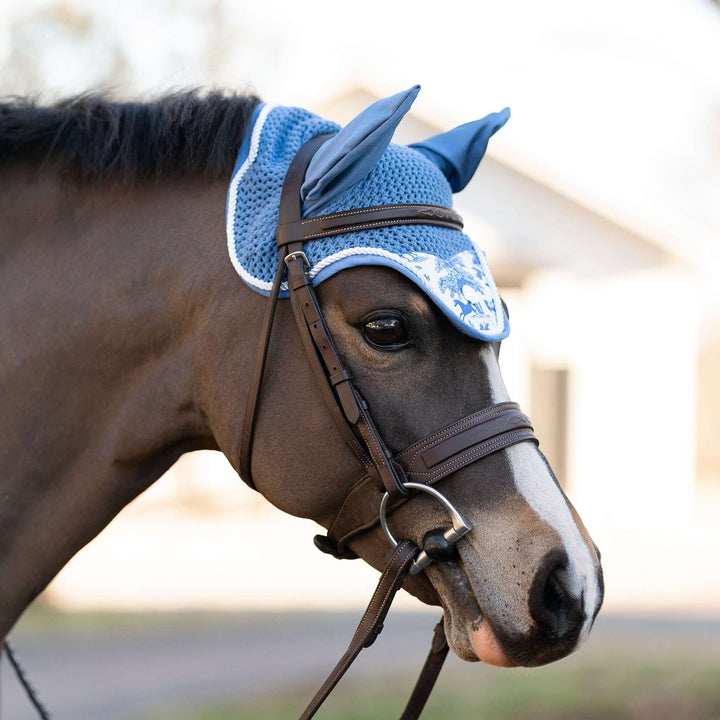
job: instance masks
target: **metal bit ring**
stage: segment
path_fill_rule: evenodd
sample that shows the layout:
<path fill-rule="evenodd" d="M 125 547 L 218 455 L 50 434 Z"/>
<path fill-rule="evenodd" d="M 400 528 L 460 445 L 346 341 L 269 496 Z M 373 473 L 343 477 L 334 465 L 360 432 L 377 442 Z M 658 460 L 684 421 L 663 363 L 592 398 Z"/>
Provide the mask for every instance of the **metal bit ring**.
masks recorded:
<path fill-rule="evenodd" d="M 472 524 L 463 517 L 447 498 L 434 488 L 425 484 L 410 482 L 405 482 L 404 487 L 429 494 L 441 502 L 448 511 L 453 525 L 442 534 L 449 543 L 454 543 L 472 530 Z M 388 527 L 387 518 L 387 506 L 389 499 L 389 495 L 386 491 L 381 500 L 379 515 L 380 524 L 389 542 L 394 546 L 398 544 Z M 410 574 L 417 574 L 433 561 L 425 551 L 421 549 L 410 568 Z"/>

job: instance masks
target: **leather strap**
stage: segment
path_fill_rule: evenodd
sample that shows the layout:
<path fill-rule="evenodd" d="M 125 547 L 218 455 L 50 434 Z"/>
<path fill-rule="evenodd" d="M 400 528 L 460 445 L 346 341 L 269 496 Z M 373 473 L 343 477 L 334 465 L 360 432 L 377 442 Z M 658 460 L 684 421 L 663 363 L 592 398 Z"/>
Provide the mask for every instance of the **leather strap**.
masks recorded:
<path fill-rule="evenodd" d="M 449 649 L 444 628 L 444 621 L 442 617 L 435 627 L 431 648 L 417 681 L 400 720 L 415 720 L 420 716 L 431 693 L 448 654 Z"/>
<path fill-rule="evenodd" d="M 278 265 L 260 333 L 253 375 L 251 379 L 242 430 L 239 463 L 241 477 L 250 487 L 255 488 L 251 473 L 251 460 L 255 426 L 259 409 L 262 386 L 275 311 L 286 268 L 285 258 L 287 249 L 280 247 Z M 303 145 L 287 173 L 281 197 L 281 212 L 290 213 L 299 212 L 299 191 L 294 198 L 291 192 L 286 192 L 284 188 L 298 186 L 302 183 L 307 164 L 321 144 L 330 136 L 322 135 L 313 138 Z M 314 372 L 319 381 L 320 390 L 334 421 L 345 441 L 368 472 L 372 470 L 372 461 L 357 440 L 339 409 L 333 393 L 325 387 L 323 370 L 315 363 L 311 363 Z M 306 355 L 313 360 L 314 350 L 306 345 Z"/>
<path fill-rule="evenodd" d="M 253 374 L 250 384 L 243 421 L 239 461 L 239 465 L 241 477 L 251 488 L 256 489 L 251 476 L 251 464 L 252 448 L 262 386 L 275 312 L 285 268 L 284 261 L 284 253 L 281 251 L 278 264 L 260 333 Z M 319 136 L 303 146 L 296 157 L 304 163 L 302 171 L 303 177 L 307 165 L 315 152 L 328 136 Z M 288 171 L 285 184 L 289 178 L 298 173 L 298 167 L 293 163 Z"/>
<path fill-rule="evenodd" d="M 51 720 L 50 714 L 38 697 L 37 692 L 30 682 L 25 671 L 20 664 L 17 658 L 15 650 L 6 638 L 4 642 L 0 642 L 0 656 L 2 653 L 3 645 L 9 661 L 14 671 L 30 702 L 33 706 L 42 720 Z"/>
<path fill-rule="evenodd" d="M 343 676 L 362 649 L 372 645 L 383 628 L 383 624 L 395 595 L 400 588 L 418 551 L 417 546 L 406 540 L 399 543 L 392 552 L 376 589 L 352 639 L 348 648 L 302 714 L 300 720 L 310 720 Z M 449 651 L 444 629 L 443 618 L 435 627 L 431 648 L 400 720 L 417 720 L 422 712 L 435 684 Z"/>
<path fill-rule="evenodd" d="M 409 481 L 431 485 L 457 470 L 493 453 L 515 444 L 528 441 L 538 444 L 529 419 L 521 411 L 517 403 L 507 402 L 491 406 L 447 426 L 410 446 L 395 456 L 394 460 L 402 467 Z M 323 541 L 316 540 L 316 545 L 325 551 L 329 548 L 331 554 L 342 557 L 347 543 L 354 536 L 373 527 L 379 522 L 378 511 L 383 492 L 370 475 L 366 475 L 351 487 L 335 518 L 328 529 L 327 538 Z M 398 498 L 389 502 L 389 512 L 397 509 L 408 498 Z"/>
<path fill-rule="evenodd" d="M 390 556 L 386 567 L 380 578 L 378 585 L 346 651 L 315 695 L 299 719 L 308 720 L 313 717 L 324 701 L 340 680 L 362 649 L 371 646 L 383 628 L 383 623 L 395 595 L 400 588 L 418 551 L 417 545 L 405 539 L 395 547 Z"/>
<path fill-rule="evenodd" d="M 280 205 L 280 224 L 286 231 L 278 231 L 277 240 L 281 255 L 284 248 L 290 300 L 300 333 L 317 380 L 325 398 L 335 398 L 330 406 L 339 404 L 350 431 L 361 443 L 363 456 L 370 455 L 371 467 L 364 463 L 372 478 L 379 478 L 380 484 L 393 498 L 398 499 L 408 494 L 404 486 L 404 475 L 402 469 L 392 461 L 392 457 L 374 423 L 367 405 L 354 388 L 352 376 L 338 353 L 322 313 L 308 273 L 307 261 L 303 251 L 303 237 L 299 230 L 303 227 L 300 188 L 311 153 L 304 151 L 309 145 L 313 154 L 319 141 L 314 139 L 305 144 L 292 163 L 283 187 Z M 424 219 L 424 223 L 448 223 L 447 217 L 437 218 L 431 213 Z M 373 217 L 381 219 L 382 211 L 375 208 Z M 322 365 L 322 372 L 318 371 L 317 357 Z"/>
<path fill-rule="evenodd" d="M 506 440 L 524 441 L 529 440 L 538 441 L 534 438 L 532 424 L 527 416 L 523 414 L 518 404 L 514 402 L 505 402 L 493 405 L 458 421 L 413 444 L 398 455 L 397 459 L 414 482 L 434 481 L 475 460 L 501 448 L 499 446 L 507 447 Z"/>
<path fill-rule="evenodd" d="M 239 464 L 241 478 L 252 488 L 255 489 L 251 474 L 251 458 L 255 427 L 259 406 L 260 397 L 275 312 L 284 270 L 284 260 L 281 256 L 279 266 L 276 272 L 261 329 L 255 364 L 247 399 L 242 431 Z"/>
<path fill-rule="evenodd" d="M 301 258 L 298 257 L 288 262 L 288 274 L 291 302 L 306 349 L 310 346 L 309 357 L 311 352 L 319 357 L 324 367 L 323 375 L 316 374 L 320 385 L 331 386 L 337 397 L 335 404 L 339 403 L 347 423 L 356 430 L 362 441 L 364 449 L 371 457 L 373 470 L 372 477 L 379 477 L 383 488 L 394 497 L 408 495 L 402 484 L 404 479 L 397 468 L 391 465 L 391 455 L 375 426 L 366 403 L 361 399 L 352 382 L 352 375 L 344 364 L 337 351 L 318 304 L 317 298 Z"/>
<path fill-rule="evenodd" d="M 448 227 L 459 230 L 463 229 L 462 217 L 450 208 L 440 206 L 417 204 L 405 204 L 403 205 L 386 205 L 355 209 L 322 216 L 298 220 L 281 222 L 277 228 L 276 235 L 278 246 L 299 240 L 306 241 L 341 234 L 402 224 L 426 224 L 430 221 L 434 224 Z"/>
<path fill-rule="evenodd" d="M 398 468 L 392 465 L 391 455 L 375 426 L 366 403 L 361 399 L 352 382 L 352 375 L 346 367 L 337 351 L 318 304 L 317 298 L 301 258 L 297 257 L 288 262 L 288 278 L 291 302 L 306 349 L 310 345 L 312 353 L 319 357 L 324 367 L 322 376 L 315 374 L 320 384 L 332 386 L 344 415 L 346 421 L 359 435 L 385 490 L 395 497 L 403 497 L 408 493 L 403 487 L 404 478 Z"/>
<path fill-rule="evenodd" d="M 347 444 L 372 478 L 377 476 L 374 463 L 363 444 L 355 435 L 352 425 L 348 419 L 356 408 L 356 399 L 349 381 L 338 382 L 335 388 L 329 378 L 328 369 L 341 377 L 351 378 L 335 349 L 320 312 L 315 295 L 309 291 L 305 293 L 291 293 L 291 306 L 310 367 L 316 380 L 316 385 L 339 431 Z M 302 264 L 303 260 L 299 257 L 287 262 L 289 281 Z M 318 344 L 326 347 L 322 354 L 318 354 Z M 316 325 L 313 335 L 312 325 Z"/>

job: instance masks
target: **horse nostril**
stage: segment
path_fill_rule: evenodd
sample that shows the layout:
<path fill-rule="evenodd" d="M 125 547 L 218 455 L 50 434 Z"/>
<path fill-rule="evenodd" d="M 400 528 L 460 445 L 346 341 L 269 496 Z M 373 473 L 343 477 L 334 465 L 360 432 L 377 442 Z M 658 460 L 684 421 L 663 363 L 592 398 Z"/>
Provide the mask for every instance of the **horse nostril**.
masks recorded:
<path fill-rule="evenodd" d="M 545 587 L 543 599 L 545 610 L 549 612 L 552 617 L 562 617 L 565 621 L 567 618 L 567 601 L 566 594 L 554 571 L 548 577 Z"/>
<path fill-rule="evenodd" d="M 457 559 L 458 555 L 456 544 L 447 540 L 442 531 L 436 530 L 428 533 L 425 537 L 423 543 L 423 549 L 431 560 L 440 562 Z"/>
<path fill-rule="evenodd" d="M 532 617 L 538 625 L 548 637 L 559 639 L 565 637 L 578 620 L 581 613 L 579 601 L 569 592 L 564 577 L 566 569 L 566 559 L 555 556 L 547 558 L 541 569 L 537 574 L 530 591 L 529 609 Z"/>

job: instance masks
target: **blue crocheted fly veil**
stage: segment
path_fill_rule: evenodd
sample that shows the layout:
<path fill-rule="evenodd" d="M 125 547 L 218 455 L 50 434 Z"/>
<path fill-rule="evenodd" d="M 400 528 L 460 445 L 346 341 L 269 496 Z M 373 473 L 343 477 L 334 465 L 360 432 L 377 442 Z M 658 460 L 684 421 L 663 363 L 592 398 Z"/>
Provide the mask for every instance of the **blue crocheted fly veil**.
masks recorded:
<path fill-rule="evenodd" d="M 409 147 L 389 143 L 392 133 L 420 88 L 416 87 L 375 104 L 341 130 L 339 126 L 300 108 L 262 105 L 255 110 L 251 128 L 242 145 L 229 189 L 227 207 L 228 249 L 232 263 L 243 280 L 255 290 L 268 296 L 279 257 L 275 239 L 281 190 L 288 167 L 300 147 L 313 135 L 339 133 L 316 152 L 303 184 L 304 218 L 379 205 L 415 203 L 452 207 L 452 193 L 461 189 L 471 178 L 485 150 L 489 137 L 510 117 L 507 110 Z M 506 337 L 510 328 L 483 251 L 459 230 L 431 225 L 398 225 L 337 235 L 305 242 L 313 286 L 343 269 L 361 265 L 390 266 L 416 283 L 460 331 L 491 342 Z"/>

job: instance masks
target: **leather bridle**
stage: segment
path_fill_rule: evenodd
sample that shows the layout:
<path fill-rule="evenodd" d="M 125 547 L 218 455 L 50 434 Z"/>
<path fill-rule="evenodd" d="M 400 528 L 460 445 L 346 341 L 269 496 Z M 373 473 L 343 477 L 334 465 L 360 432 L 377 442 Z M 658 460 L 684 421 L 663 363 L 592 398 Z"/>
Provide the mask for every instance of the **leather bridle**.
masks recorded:
<path fill-rule="evenodd" d="M 253 439 L 274 316 L 281 288 L 285 278 L 293 315 L 318 388 L 343 439 L 363 466 L 363 474 L 350 488 L 326 534 L 314 537 L 317 548 L 340 559 L 357 557 L 347 545 L 354 537 L 380 523 L 391 544 L 395 546 L 369 605 L 345 654 L 301 716 L 301 720 L 311 718 L 363 647 L 368 647 L 376 639 L 394 596 L 408 572 L 418 573 L 432 561 L 453 558 L 454 543 L 473 528 L 433 485 L 450 474 L 490 454 L 517 443 L 528 441 L 537 443 L 529 420 L 515 403 L 505 402 L 489 406 L 432 433 L 395 455 L 389 451 L 372 418 L 370 408 L 353 383 L 353 377 L 336 348 L 312 286 L 304 243 L 320 238 L 395 225 L 431 224 L 462 230 L 462 218 L 450 208 L 419 204 L 389 205 L 355 209 L 303 220 L 300 188 L 312 157 L 329 135 L 319 135 L 308 140 L 297 153 L 288 170 L 282 190 L 276 239 L 279 252 L 278 264 L 264 318 L 243 426 L 239 461 L 241 477 L 252 487 L 251 466 Z M 418 491 L 431 494 L 447 508 L 453 524 L 422 550 L 408 539 L 397 543 L 389 530 L 386 516 L 413 497 Z M 442 621 L 436 627 L 432 648 L 401 720 L 412 720 L 420 715 L 448 651 Z"/>
<path fill-rule="evenodd" d="M 241 476 L 252 488 L 251 461 L 254 434 L 273 321 L 281 288 L 285 277 L 294 318 L 320 393 L 342 437 L 364 468 L 362 476 L 351 486 L 325 536 L 315 536 L 316 547 L 341 559 L 358 557 L 347 545 L 353 538 L 380 523 L 393 549 L 366 611 L 345 653 L 304 711 L 301 720 L 310 720 L 362 649 L 371 645 L 382 630 L 384 619 L 408 572 L 419 573 L 431 562 L 455 558 L 455 543 L 473 529 L 452 504 L 432 485 L 452 473 L 492 453 L 520 442 L 537 442 L 529 420 L 515 403 L 503 402 L 482 409 L 435 432 L 392 456 L 374 423 L 368 405 L 353 384 L 353 377 L 336 349 L 312 285 L 304 243 L 323 237 L 397 225 L 431 224 L 462 230 L 462 218 L 450 208 L 419 204 L 390 205 L 356 209 L 302 220 L 301 187 L 309 161 L 329 135 L 320 135 L 307 140 L 293 159 L 283 183 L 276 239 L 279 250 L 279 260 L 260 335 L 260 340 L 243 424 L 239 463 Z M 388 527 L 387 516 L 419 492 L 430 494 L 445 506 L 451 518 L 451 528 L 426 535 L 423 550 L 407 539 L 397 542 Z M 448 652 L 442 618 L 436 626 L 430 652 L 400 720 L 416 720 L 422 712 Z M 8 641 L 4 648 L 19 679 L 41 718 L 50 718 L 20 666 Z"/>
<path fill-rule="evenodd" d="M 273 321 L 283 280 L 287 277 L 287 286 L 292 310 L 317 386 L 343 438 L 363 467 L 363 475 L 351 486 L 325 536 L 315 536 L 316 547 L 341 559 L 358 557 L 347 545 L 352 538 L 380 523 L 393 548 L 376 589 L 347 650 L 304 711 L 300 720 L 311 719 L 362 649 L 370 646 L 379 634 L 393 599 L 408 573 L 419 573 L 431 562 L 453 559 L 456 542 L 473 529 L 452 504 L 432 485 L 453 472 L 503 448 L 525 441 L 537 442 L 529 420 L 515 403 L 505 402 L 489 406 L 436 431 L 393 456 L 388 449 L 374 423 L 368 405 L 353 384 L 353 378 L 336 349 L 312 285 L 304 243 L 318 238 L 395 225 L 430 224 L 462 230 L 462 219 L 450 208 L 419 204 L 393 205 L 356 209 L 303 220 L 300 188 L 308 165 L 317 149 L 330 135 L 319 135 L 306 142 L 294 157 L 284 180 L 276 238 L 279 251 L 279 260 L 263 323 L 242 431 L 239 463 L 241 476 L 252 488 L 251 461 L 254 434 Z M 387 515 L 419 492 L 430 494 L 445 506 L 451 518 L 451 528 L 426 535 L 424 550 L 407 539 L 397 542 L 388 527 Z M 424 707 L 449 651 L 442 619 L 436 626 L 430 651 L 400 720 L 417 720 Z M 18 677 L 41 718 L 50 717 L 30 685 L 8 642 L 4 648 Z"/>

